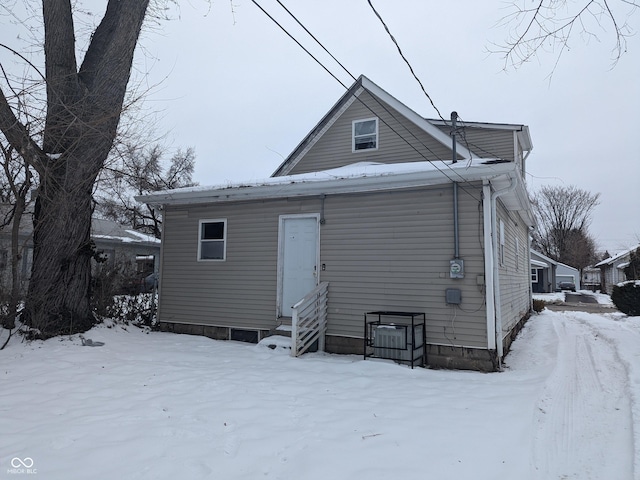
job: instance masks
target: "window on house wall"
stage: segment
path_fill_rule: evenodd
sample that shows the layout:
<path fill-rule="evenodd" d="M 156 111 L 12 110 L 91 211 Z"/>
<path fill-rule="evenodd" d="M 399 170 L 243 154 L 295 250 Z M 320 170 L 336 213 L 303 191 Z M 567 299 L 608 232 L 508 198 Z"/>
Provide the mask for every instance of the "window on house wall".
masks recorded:
<path fill-rule="evenodd" d="M 227 223 L 226 219 L 217 219 L 213 220 L 200 220 L 199 227 L 198 260 L 207 260 L 224 261 L 226 258 L 226 243 Z"/>
<path fill-rule="evenodd" d="M 520 270 L 519 269 L 520 257 L 520 251 L 519 238 L 515 237 L 515 265 L 516 271 Z"/>
<path fill-rule="evenodd" d="M 533 283 L 537 283 L 538 281 L 538 274 L 537 269 L 531 269 L 531 282 Z"/>
<path fill-rule="evenodd" d="M 354 152 L 364 150 L 376 150 L 378 147 L 378 118 L 373 118 L 371 119 L 357 120 L 352 122 L 353 137 L 352 135 L 353 141 L 352 147 Z"/>
<path fill-rule="evenodd" d="M 504 267 L 505 261 L 505 231 L 504 222 L 500 219 L 499 226 L 499 241 L 500 241 L 498 249 L 499 249 L 498 256 L 499 254 L 499 264 Z"/>

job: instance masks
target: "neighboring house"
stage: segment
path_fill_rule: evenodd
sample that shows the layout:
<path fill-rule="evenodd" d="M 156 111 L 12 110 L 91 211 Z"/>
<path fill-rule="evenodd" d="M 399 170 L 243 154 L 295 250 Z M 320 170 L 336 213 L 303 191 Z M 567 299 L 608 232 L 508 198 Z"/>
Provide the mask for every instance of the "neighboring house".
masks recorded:
<path fill-rule="evenodd" d="M 452 163 L 451 125 L 441 120 L 425 120 L 365 77 L 361 76 L 268 180 L 233 185 L 180 189 L 141 196 L 137 199 L 162 208 L 164 224 L 161 261 L 159 320 L 163 330 L 206 335 L 214 338 L 258 341 L 279 325 L 291 322 L 292 306 L 319 285 L 328 285 L 326 351 L 341 353 L 364 353 L 364 313 L 374 311 L 425 312 L 428 365 L 496 371 L 514 336 L 531 312 L 528 235 L 534 223 L 525 186 L 525 160 L 532 146 L 527 125 L 465 123 L 457 129 L 456 163 Z"/>
<path fill-rule="evenodd" d="M 161 241 L 154 237 L 128 228 L 110 220 L 94 218 L 92 222 L 92 228 L 91 237 L 96 246 L 96 250 L 106 259 L 105 265 L 112 265 L 116 263 L 127 263 L 134 267 L 140 278 L 159 270 Z"/>
<path fill-rule="evenodd" d="M 533 293 L 547 293 L 554 292 L 558 283 L 557 278 L 557 270 L 559 263 L 537 251 L 530 249 L 531 284 Z"/>
<path fill-rule="evenodd" d="M 531 249 L 530 253 L 531 261 L 531 281 L 533 293 L 547 293 L 559 290 L 559 286 L 560 282 L 570 282 L 575 284 L 577 290 L 581 289 L 580 276 L 579 270 L 570 266 L 556 261 L 546 256 L 541 253 Z"/>
<path fill-rule="evenodd" d="M 583 269 L 582 275 L 582 279 L 581 284 L 583 289 L 588 290 L 595 292 L 601 289 L 601 272 L 600 268 L 592 267 L 587 267 Z"/>
<path fill-rule="evenodd" d="M 127 264 L 141 276 L 158 270 L 160 249 L 160 240 L 124 227 L 113 221 L 93 218 L 91 236 L 97 250 L 106 261 L 100 265 L 112 265 L 116 262 Z M 21 252 L 20 269 L 19 274 L 22 289 L 25 289 L 30 276 L 33 256 L 32 231 L 32 222 L 31 215 L 25 214 L 22 219 L 20 228 L 19 241 Z M 0 285 L 8 287 L 11 277 L 11 267 L 10 263 L 11 253 L 11 225 L 0 230 Z"/>
<path fill-rule="evenodd" d="M 640 247 L 640 244 L 630 249 L 619 253 L 606 259 L 595 265 L 595 267 L 600 268 L 603 293 L 604 292 L 612 294 L 613 286 L 627 280 L 626 276 L 623 269 L 629 265 L 631 253 Z"/>

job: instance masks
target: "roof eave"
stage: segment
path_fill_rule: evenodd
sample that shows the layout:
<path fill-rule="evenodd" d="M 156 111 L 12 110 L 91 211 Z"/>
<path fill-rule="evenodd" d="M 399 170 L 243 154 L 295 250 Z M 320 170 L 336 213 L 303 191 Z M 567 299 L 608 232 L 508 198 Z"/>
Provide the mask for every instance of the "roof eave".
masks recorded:
<path fill-rule="evenodd" d="M 208 190 L 168 191 L 134 197 L 138 201 L 153 205 L 182 205 L 216 203 L 312 196 L 326 194 L 340 194 L 411 188 L 451 183 L 455 181 L 461 183 L 486 180 L 497 181 L 501 178 L 507 179 L 519 174 L 513 163 L 501 163 L 493 165 L 482 165 L 465 168 L 428 170 L 326 179 L 312 180 L 304 178 L 297 180 L 295 175 L 290 177 L 286 181 L 274 182 L 256 185 L 214 188 Z M 516 193 L 518 202 L 526 209 L 527 203 L 522 204 L 522 196 Z M 283 180 L 288 177 L 278 177 Z"/>

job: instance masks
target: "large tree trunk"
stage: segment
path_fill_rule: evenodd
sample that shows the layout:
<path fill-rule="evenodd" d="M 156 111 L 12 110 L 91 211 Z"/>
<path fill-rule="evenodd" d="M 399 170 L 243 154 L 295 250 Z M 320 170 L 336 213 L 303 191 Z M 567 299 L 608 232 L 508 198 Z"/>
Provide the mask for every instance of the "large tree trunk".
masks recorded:
<path fill-rule="evenodd" d="M 63 333 L 70 334 L 83 331 L 95 324 L 90 307 L 91 240 L 92 188 L 112 146 L 121 114 L 135 48 L 149 0 L 109 0 L 106 12 L 92 39 L 81 67 L 77 70 L 72 9 L 70 0 L 43 0 L 43 15 L 45 30 L 45 52 L 47 91 L 47 113 L 43 145 L 41 149 L 26 134 L 26 130 L 13 115 L 4 96 L 0 91 L 0 128 L 11 143 L 38 171 L 40 184 L 34 217 L 34 257 L 24 317 L 27 324 L 39 330 L 39 336 L 44 338 Z"/>
<path fill-rule="evenodd" d="M 90 232 L 92 208 L 90 195 L 82 188 L 74 188 L 74 182 L 48 178 L 41 184 L 34 213 L 33 256 L 32 273 L 29 283 L 26 308 L 28 323 L 39 330 L 41 336 L 47 337 L 59 334 L 69 334 L 88 330 L 94 323 L 91 313 L 89 294 L 92 250 L 90 240 Z"/>

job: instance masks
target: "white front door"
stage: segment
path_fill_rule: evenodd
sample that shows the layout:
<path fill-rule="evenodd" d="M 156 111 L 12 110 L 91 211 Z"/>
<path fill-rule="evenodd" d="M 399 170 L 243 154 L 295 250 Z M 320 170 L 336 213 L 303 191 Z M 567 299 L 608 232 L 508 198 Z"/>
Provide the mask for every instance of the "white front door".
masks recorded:
<path fill-rule="evenodd" d="M 279 316 L 288 317 L 292 315 L 290 308 L 318 285 L 318 274 L 317 267 L 319 252 L 319 222 L 318 215 L 312 216 L 281 216 L 279 237 L 280 251 L 279 261 L 280 265 L 279 286 Z"/>

